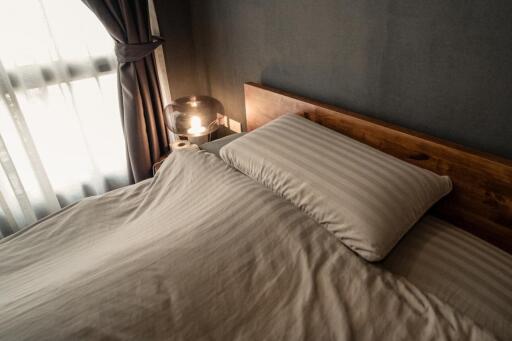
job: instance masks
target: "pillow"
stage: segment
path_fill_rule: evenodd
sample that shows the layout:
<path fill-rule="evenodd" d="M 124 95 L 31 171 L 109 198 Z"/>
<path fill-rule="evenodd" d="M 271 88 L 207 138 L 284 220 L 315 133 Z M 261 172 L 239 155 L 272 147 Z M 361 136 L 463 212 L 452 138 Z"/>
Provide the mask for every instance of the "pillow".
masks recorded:
<path fill-rule="evenodd" d="M 214 154 L 219 157 L 220 150 L 223 146 L 227 144 L 244 135 L 246 133 L 234 133 L 236 134 L 231 134 L 215 140 L 213 141 L 207 142 L 199 146 L 200 149 Z"/>
<path fill-rule="evenodd" d="M 334 234 L 342 242 L 368 261 L 377 261 L 384 258 L 405 233 L 413 226 L 432 205 L 451 190 L 451 179 L 412 165 L 299 116 L 290 114 L 281 117 L 221 148 L 221 157 L 231 165 L 295 204 Z"/>

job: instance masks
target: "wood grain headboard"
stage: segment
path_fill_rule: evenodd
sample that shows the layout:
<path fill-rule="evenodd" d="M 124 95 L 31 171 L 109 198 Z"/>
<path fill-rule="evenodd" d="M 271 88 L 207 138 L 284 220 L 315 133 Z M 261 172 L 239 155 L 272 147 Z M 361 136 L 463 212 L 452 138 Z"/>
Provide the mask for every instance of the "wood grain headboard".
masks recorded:
<path fill-rule="evenodd" d="M 495 156 L 471 150 L 456 144 L 371 118 L 337 107 L 325 104 L 255 83 L 245 83 L 245 99 L 247 126 L 250 131 L 286 113 L 296 113 L 322 125 L 342 133 L 371 146 L 408 162 L 439 174 L 450 176 L 453 182 L 453 191 L 432 208 L 431 213 L 460 227 L 484 239 L 512 254 L 512 161 Z"/>

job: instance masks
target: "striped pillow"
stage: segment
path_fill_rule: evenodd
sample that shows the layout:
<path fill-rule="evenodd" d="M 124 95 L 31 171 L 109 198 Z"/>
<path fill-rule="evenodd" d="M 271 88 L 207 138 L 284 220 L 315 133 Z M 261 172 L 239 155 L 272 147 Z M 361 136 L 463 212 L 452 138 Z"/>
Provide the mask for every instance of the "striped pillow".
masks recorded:
<path fill-rule="evenodd" d="M 438 175 L 405 162 L 299 116 L 290 114 L 281 117 L 221 148 L 221 156 L 225 161 L 293 203 L 323 225 L 345 244 L 368 261 L 378 261 L 385 257 L 402 236 L 411 228 L 432 205 L 451 190 L 451 180 L 447 177 Z"/>

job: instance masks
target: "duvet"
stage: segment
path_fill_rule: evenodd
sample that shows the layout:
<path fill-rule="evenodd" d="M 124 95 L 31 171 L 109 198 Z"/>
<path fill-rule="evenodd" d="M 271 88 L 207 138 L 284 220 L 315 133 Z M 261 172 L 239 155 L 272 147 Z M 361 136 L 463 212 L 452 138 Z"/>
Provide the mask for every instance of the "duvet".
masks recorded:
<path fill-rule="evenodd" d="M 137 340 L 415 340 L 449 339 L 474 340 L 493 339 L 491 335 L 438 299 L 422 292 L 407 282 L 364 261 L 341 244 L 335 237 L 290 203 L 228 166 L 213 154 L 196 150 L 181 150 L 172 154 L 153 179 L 97 197 L 86 199 L 0 242 L 0 340 L 132 339 Z"/>

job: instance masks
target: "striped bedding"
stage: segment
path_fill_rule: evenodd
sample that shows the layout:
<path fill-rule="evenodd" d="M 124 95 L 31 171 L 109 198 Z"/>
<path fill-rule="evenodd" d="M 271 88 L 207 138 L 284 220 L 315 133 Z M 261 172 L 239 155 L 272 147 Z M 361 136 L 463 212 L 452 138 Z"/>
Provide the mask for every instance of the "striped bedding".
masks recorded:
<path fill-rule="evenodd" d="M 413 227 L 382 262 L 378 265 L 408 280 L 419 288 L 435 295 L 452 306 L 458 311 L 465 314 L 504 340 L 512 340 L 512 255 L 507 253 L 453 225 L 430 215 L 426 215 Z M 219 156 L 219 151 L 223 146 L 242 136 L 244 133 L 233 135 L 206 144 L 200 147 Z"/>
<path fill-rule="evenodd" d="M 86 199 L 17 234 L 0 241 L 0 340 L 70 340 L 74 339 L 179 340 L 367 340 L 371 339 L 388 340 L 490 340 L 492 335 L 438 299 L 390 273 L 364 261 L 344 246 L 331 234 L 291 204 L 250 179 L 232 169 L 212 154 L 196 150 L 182 150 L 172 154 L 164 163 L 154 179 L 97 197 Z"/>
<path fill-rule="evenodd" d="M 220 154 L 223 159 L 231 165 L 295 204 L 339 238 L 343 243 L 368 261 L 377 261 L 383 259 L 401 238 L 425 213 L 432 205 L 451 190 L 451 180 L 446 176 L 440 176 L 428 170 L 417 167 L 337 132 L 297 115 L 286 114 L 239 138 L 222 148 Z"/>
<path fill-rule="evenodd" d="M 425 216 L 399 243 L 395 248 L 381 264 L 382 267 L 396 274 L 404 277 L 419 288 L 436 296 L 498 335 L 502 340 L 512 340 L 512 255 L 507 253 L 464 231 L 444 221 L 431 216 Z"/>

